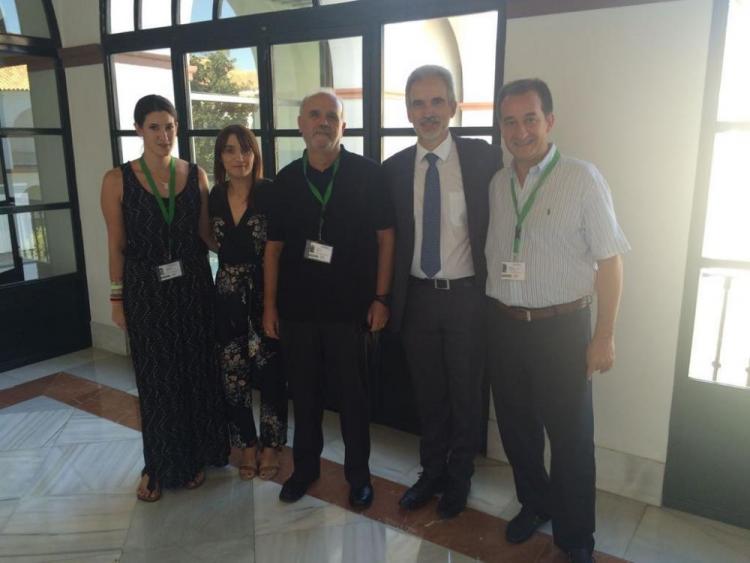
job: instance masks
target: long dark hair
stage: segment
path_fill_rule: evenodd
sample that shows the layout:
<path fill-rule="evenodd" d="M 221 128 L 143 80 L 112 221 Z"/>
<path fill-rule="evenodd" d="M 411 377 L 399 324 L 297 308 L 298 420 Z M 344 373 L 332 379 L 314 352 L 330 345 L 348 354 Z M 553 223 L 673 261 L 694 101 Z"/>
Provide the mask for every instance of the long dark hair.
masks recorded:
<path fill-rule="evenodd" d="M 176 123 L 178 120 L 177 111 L 172 103 L 167 99 L 159 95 L 153 94 L 149 94 L 139 99 L 134 108 L 134 121 L 139 127 L 143 127 L 146 118 L 149 113 L 165 111 L 172 116 Z"/>
<path fill-rule="evenodd" d="M 249 128 L 239 124 L 232 124 L 223 128 L 219 133 L 216 139 L 214 153 L 214 181 L 217 185 L 227 182 L 226 173 L 221 157 L 228 140 L 231 135 L 235 135 L 243 152 L 250 151 L 253 155 L 253 163 L 251 173 L 253 187 L 261 179 L 262 173 L 262 160 L 258 143 L 256 137 Z"/>

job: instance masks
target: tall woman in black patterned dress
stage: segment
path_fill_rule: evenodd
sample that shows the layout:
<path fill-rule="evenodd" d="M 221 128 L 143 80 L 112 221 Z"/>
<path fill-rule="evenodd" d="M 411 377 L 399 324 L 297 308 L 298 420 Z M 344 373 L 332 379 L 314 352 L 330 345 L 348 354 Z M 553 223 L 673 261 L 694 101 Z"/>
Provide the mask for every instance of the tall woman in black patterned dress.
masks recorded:
<path fill-rule="evenodd" d="M 266 215 L 273 191 L 270 181 L 260 179 L 262 165 L 257 140 L 249 129 L 240 125 L 230 125 L 222 130 L 216 139 L 214 159 L 215 185 L 210 193 L 209 209 L 214 235 L 218 243 L 219 267 L 216 283 L 217 329 L 217 347 L 228 406 L 230 442 L 232 446 L 243 450 L 238 474 L 243 480 L 250 480 L 257 474 L 263 479 L 272 479 L 279 469 L 278 450 L 286 443 L 287 425 L 287 400 L 285 383 L 278 365 L 278 342 L 265 337 L 262 330 L 263 278 L 263 252 L 266 239 Z M 261 392 L 259 438 L 253 421 L 251 383 L 257 383 Z"/>
<path fill-rule="evenodd" d="M 101 198 L 108 236 L 112 318 L 115 324 L 127 330 L 139 396 L 145 466 L 137 494 L 140 500 L 152 502 L 160 498 L 162 488 L 195 488 L 204 482 L 206 465 L 226 465 L 228 454 L 223 398 L 213 350 L 213 291 L 206 246 L 213 245 L 208 218 L 207 176 L 197 165 L 171 157 L 177 129 L 177 116 L 174 106 L 162 96 L 150 95 L 139 100 L 134 110 L 135 126 L 144 146 L 142 157 L 109 171 L 104 177 Z"/>

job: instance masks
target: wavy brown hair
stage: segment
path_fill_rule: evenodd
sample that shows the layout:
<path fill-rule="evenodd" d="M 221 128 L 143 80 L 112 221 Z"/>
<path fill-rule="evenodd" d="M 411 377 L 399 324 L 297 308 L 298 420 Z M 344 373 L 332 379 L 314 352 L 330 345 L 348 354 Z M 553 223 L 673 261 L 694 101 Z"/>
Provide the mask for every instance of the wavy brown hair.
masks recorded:
<path fill-rule="evenodd" d="M 228 140 L 231 135 L 235 135 L 243 152 L 251 152 L 254 158 L 251 173 L 253 187 L 262 178 L 262 160 L 257 139 L 250 129 L 240 124 L 233 124 L 225 127 L 220 131 L 215 141 L 214 156 L 214 165 L 213 167 L 215 184 L 222 184 L 227 181 L 226 172 L 221 157 Z"/>

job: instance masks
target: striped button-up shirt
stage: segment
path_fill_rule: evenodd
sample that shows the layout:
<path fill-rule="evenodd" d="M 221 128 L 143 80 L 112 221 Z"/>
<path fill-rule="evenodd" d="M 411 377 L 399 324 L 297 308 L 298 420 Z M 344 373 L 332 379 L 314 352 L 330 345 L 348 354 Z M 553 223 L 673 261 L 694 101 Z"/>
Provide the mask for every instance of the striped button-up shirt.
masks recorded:
<path fill-rule="evenodd" d="M 536 199 L 522 225 L 520 249 L 517 258 L 512 257 L 516 219 L 511 191 L 511 174 L 516 187 L 519 211 L 523 207 L 542 173 L 554 156 L 557 147 L 552 144 L 545 158 L 530 170 L 521 189 L 513 165 L 496 172 L 490 184 L 490 222 L 485 250 L 488 270 L 486 294 L 507 305 L 535 308 L 567 303 L 593 293 L 597 261 L 628 252 L 630 246 L 616 219 L 609 187 L 598 169 L 590 163 L 562 156 L 537 193 Z M 501 280 L 502 262 L 521 261 L 525 264 L 525 280 Z"/>

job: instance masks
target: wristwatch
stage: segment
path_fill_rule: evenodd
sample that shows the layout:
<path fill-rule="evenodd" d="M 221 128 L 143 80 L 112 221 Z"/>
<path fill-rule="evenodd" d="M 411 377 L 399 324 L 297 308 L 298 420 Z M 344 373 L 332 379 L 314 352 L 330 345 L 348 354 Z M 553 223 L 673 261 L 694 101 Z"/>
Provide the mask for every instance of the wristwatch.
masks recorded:
<path fill-rule="evenodd" d="M 390 307 L 390 294 L 376 294 L 373 300 L 378 302 L 387 307 Z"/>

